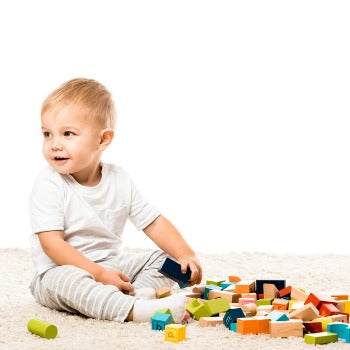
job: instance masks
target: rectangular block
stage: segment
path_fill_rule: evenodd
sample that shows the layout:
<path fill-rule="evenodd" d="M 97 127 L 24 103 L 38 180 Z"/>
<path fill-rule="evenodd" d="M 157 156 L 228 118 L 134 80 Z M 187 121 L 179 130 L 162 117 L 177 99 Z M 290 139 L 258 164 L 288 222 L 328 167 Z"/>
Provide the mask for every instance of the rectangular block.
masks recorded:
<path fill-rule="evenodd" d="M 303 324 L 308 332 L 311 333 L 318 333 L 322 332 L 322 323 L 318 321 L 307 321 L 303 323 Z"/>
<path fill-rule="evenodd" d="M 204 304 L 209 311 L 210 315 L 208 316 L 212 316 L 221 312 L 226 312 L 230 307 L 228 302 L 227 299 L 223 298 L 216 298 L 218 299 L 209 300 L 204 303 Z"/>
<path fill-rule="evenodd" d="M 270 332 L 270 319 L 266 318 L 261 318 L 256 317 L 252 318 L 238 318 L 237 321 L 237 333 L 244 334 L 269 334 Z"/>
<path fill-rule="evenodd" d="M 199 326 L 204 327 L 214 326 L 223 324 L 223 317 L 201 317 L 199 321 Z"/>
<path fill-rule="evenodd" d="M 322 294 L 318 294 L 310 293 L 304 303 L 306 304 L 311 303 L 317 308 L 321 307 L 321 303 L 331 303 L 335 305 L 337 304 L 337 301 L 332 298 L 331 296 Z"/>
<path fill-rule="evenodd" d="M 319 333 L 305 334 L 304 339 L 305 343 L 310 344 L 315 344 L 313 345 L 320 344 L 327 344 L 333 342 L 337 342 L 338 340 L 338 335 L 334 333 L 326 332 L 323 332 Z"/>
<path fill-rule="evenodd" d="M 264 283 L 263 286 L 263 290 L 264 298 L 270 298 L 274 299 L 275 298 L 279 298 L 280 294 L 279 295 L 279 291 L 274 284 Z"/>
<path fill-rule="evenodd" d="M 181 265 L 172 259 L 166 258 L 158 271 L 167 277 L 173 280 L 178 283 L 181 288 L 183 288 L 188 287 L 192 271 L 191 273 L 191 271 L 189 267 L 184 275 L 181 271 Z"/>
<path fill-rule="evenodd" d="M 238 302 L 240 307 L 241 306 L 245 304 L 251 304 L 251 303 L 255 304 L 255 299 L 251 298 L 245 298 L 241 297 L 242 298 L 239 298 Z"/>
<path fill-rule="evenodd" d="M 245 316 L 243 311 L 241 308 L 237 307 L 238 308 L 233 308 L 228 310 L 225 315 L 224 318 L 224 323 L 227 328 L 229 328 L 231 323 L 236 323 L 238 318 L 244 318 Z"/>
<path fill-rule="evenodd" d="M 303 335 L 303 324 L 302 320 L 290 320 L 288 321 L 271 321 L 270 326 L 271 336 L 274 337 L 291 337 L 289 336 L 302 337 Z"/>
<path fill-rule="evenodd" d="M 321 305 L 319 308 L 320 317 L 321 316 L 330 316 L 336 314 L 337 314 L 341 311 L 333 304 L 329 303 L 321 303 Z"/>
<path fill-rule="evenodd" d="M 156 298 L 163 298 L 169 296 L 170 296 L 171 292 L 171 288 L 169 286 L 166 286 L 162 287 L 156 290 Z"/>
<path fill-rule="evenodd" d="M 312 321 L 319 322 L 323 323 L 322 324 L 322 331 L 325 332 L 327 331 L 327 325 L 331 323 L 333 323 L 333 319 L 330 317 L 318 317 L 320 318 L 316 318 Z"/>
<path fill-rule="evenodd" d="M 229 303 L 233 303 L 238 301 L 238 294 L 235 293 L 218 290 L 210 290 L 208 294 L 208 300 L 210 300 L 218 298 L 226 298 Z"/>

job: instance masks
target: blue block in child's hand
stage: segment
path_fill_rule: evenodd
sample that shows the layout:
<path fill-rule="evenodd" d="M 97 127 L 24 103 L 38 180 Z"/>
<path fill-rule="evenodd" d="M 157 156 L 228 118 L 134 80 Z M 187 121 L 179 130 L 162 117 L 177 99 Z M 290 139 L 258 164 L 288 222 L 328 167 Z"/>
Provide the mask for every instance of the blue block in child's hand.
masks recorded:
<path fill-rule="evenodd" d="M 173 260 L 168 258 L 166 258 L 161 267 L 158 271 L 167 277 L 175 281 L 179 284 L 180 288 L 184 288 L 188 286 L 190 282 L 191 273 L 192 273 L 189 267 L 188 267 L 186 272 L 184 275 L 181 271 L 181 265 Z"/>

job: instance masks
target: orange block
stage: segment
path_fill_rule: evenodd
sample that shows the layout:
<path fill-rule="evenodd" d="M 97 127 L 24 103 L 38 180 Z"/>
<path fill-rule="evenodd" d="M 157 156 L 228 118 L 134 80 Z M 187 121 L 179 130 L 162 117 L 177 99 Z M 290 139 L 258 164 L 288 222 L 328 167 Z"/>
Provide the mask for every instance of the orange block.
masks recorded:
<path fill-rule="evenodd" d="M 289 305 L 289 301 L 285 299 L 274 299 L 273 303 L 272 301 L 273 309 L 276 310 L 287 310 Z"/>
<path fill-rule="evenodd" d="M 237 276 L 229 276 L 229 282 L 239 282 L 242 280 Z"/>
<path fill-rule="evenodd" d="M 250 280 L 248 281 L 241 281 L 237 283 L 236 284 L 236 293 L 240 293 L 238 294 L 245 293 L 253 293 L 255 290 L 255 281 Z"/>
<path fill-rule="evenodd" d="M 322 303 L 319 309 L 320 316 L 329 316 L 334 315 L 339 313 L 340 311 L 336 306 L 330 303 Z"/>
<path fill-rule="evenodd" d="M 237 321 L 237 333 L 242 334 L 269 334 L 270 332 L 270 319 L 263 317 L 265 318 L 254 318 L 250 317 L 248 318 L 238 318 Z"/>

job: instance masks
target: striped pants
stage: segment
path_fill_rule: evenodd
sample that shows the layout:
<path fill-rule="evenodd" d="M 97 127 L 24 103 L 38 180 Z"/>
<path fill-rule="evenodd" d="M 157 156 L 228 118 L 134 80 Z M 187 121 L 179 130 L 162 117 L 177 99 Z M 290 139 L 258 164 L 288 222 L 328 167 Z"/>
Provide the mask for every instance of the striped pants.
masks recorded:
<path fill-rule="evenodd" d="M 136 299 L 132 296 L 122 293 L 116 286 L 106 285 L 95 281 L 92 275 L 86 271 L 71 265 L 62 265 L 53 268 L 35 278 L 30 285 L 31 292 L 37 302 L 45 306 L 61 311 L 65 311 L 71 313 L 79 313 L 89 317 L 104 320 L 110 320 L 120 322 L 124 322 L 132 308 Z M 117 256 L 97 263 L 107 269 L 116 269 L 121 271 L 131 279 L 131 283 L 135 289 L 147 287 L 157 289 L 163 286 L 171 286 L 175 283 L 158 272 L 162 263 L 167 256 L 164 252 L 158 250 L 152 252 L 132 254 L 125 253 L 121 253 Z"/>

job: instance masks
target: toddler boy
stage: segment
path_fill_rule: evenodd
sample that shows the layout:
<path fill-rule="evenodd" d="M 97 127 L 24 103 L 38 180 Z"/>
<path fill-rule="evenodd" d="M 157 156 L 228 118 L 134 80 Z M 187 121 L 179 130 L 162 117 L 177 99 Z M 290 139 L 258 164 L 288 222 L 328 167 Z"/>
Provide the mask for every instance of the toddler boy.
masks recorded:
<path fill-rule="evenodd" d="M 114 135 L 115 113 L 114 105 L 110 92 L 102 85 L 93 79 L 74 79 L 65 83 L 51 93 L 42 104 L 41 117 L 43 140 L 43 154 L 49 165 L 37 176 L 29 201 L 29 208 L 32 225 L 31 242 L 34 274 L 30 289 L 36 301 L 47 307 L 72 313 L 79 313 L 98 319 L 141 322 L 149 320 L 154 311 L 164 308 L 170 308 L 175 322 L 181 322 L 185 309 L 185 297 L 179 293 L 163 299 L 155 299 L 155 290 L 165 285 L 173 285 L 173 282 L 157 271 L 168 254 L 180 263 L 184 273 L 189 266 L 192 272 L 190 285 L 200 283 L 202 276 L 201 266 L 193 251 L 171 222 L 167 219 L 142 196 L 127 173 L 120 167 L 100 161 L 102 153 L 111 144 Z M 138 254 L 128 254 L 120 251 L 122 232 L 127 219 L 156 243 L 160 250 Z"/>

